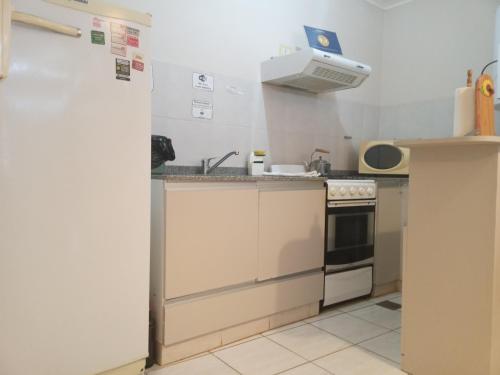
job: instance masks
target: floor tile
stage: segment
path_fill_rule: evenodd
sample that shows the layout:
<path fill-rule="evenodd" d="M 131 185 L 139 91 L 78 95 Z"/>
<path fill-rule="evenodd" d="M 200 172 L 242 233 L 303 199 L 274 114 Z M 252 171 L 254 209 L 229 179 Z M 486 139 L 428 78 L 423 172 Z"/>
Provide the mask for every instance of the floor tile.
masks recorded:
<path fill-rule="evenodd" d="M 152 371 L 148 371 L 148 375 L 237 375 L 238 373 L 225 364 L 220 360 L 212 355 L 203 356 L 156 370 Z"/>
<path fill-rule="evenodd" d="M 402 304 L 402 297 L 401 296 L 391 299 L 391 301 L 399 304 Z"/>
<path fill-rule="evenodd" d="M 394 375 L 405 374 L 401 371 L 396 367 L 385 360 L 372 353 L 370 353 L 358 347 L 351 347 L 315 361 L 314 363 L 336 375 Z"/>
<path fill-rule="evenodd" d="M 323 369 L 311 363 L 307 363 L 307 364 L 288 370 L 279 374 L 280 375 L 330 375 L 330 373 Z"/>
<path fill-rule="evenodd" d="M 307 324 L 290 330 L 284 331 L 267 337 L 297 354 L 309 360 L 313 360 L 326 355 L 345 348 L 351 346 L 352 344 L 333 335 L 311 325 Z"/>
<path fill-rule="evenodd" d="M 386 358 L 387 358 L 396 363 L 400 363 L 401 359 L 400 338 L 400 334 L 394 332 L 390 332 L 381 336 L 371 339 L 358 345 L 360 346 Z"/>
<path fill-rule="evenodd" d="M 401 311 L 395 311 L 391 310 L 378 306 L 371 306 L 362 309 L 351 312 L 350 315 L 360 318 L 381 326 L 392 330 L 401 327 Z"/>
<path fill-rule="evenodd" d="M 365 307 L 374 305 L 377 301 L 373 299 L 365 299 L 363 300 L 358 300 L 354 302 L 349 302 L 338 306 L 337 309 L 343 312 L 349 312 L 357 310 Z"/>
<path fill-rule="evenodd" d="M 336 309 L 331 309 L 323 312 L 319 315 L 303 320 L 303 321 L 307 323 L 312 323 L 321 320 L 325 319 L 338 315 L 343 314 L 344 312 L 340 310 Z"/>
<path fill-rule="evenodd" d="M 264 337 L 246 343 L 213 353 L 213 354 L 242 374 L 247 375 L 271 375 L 286 370 L 290 369 L 306 362 L 304 359 L 268 339 Z"/>
<path fill-rule="evenodd" d="M 293 323 L 270 330 L 263 333 L 262 334 L 263 336 L 267 336 L 280 332 L 290 329 L 295 328 L 301 326 L 305 324 L 305 322 L 301 321 L 299 322 Z"/>
<path fill-rule="evenodd" d="M 315 326 L 331 333 L 343 339 L 355 344 L 375 337 L 387 332 L 389 332 L 389 330 L 352 316 L 348 314 L 343 314 L 327 319 L 312 323 Z"/>

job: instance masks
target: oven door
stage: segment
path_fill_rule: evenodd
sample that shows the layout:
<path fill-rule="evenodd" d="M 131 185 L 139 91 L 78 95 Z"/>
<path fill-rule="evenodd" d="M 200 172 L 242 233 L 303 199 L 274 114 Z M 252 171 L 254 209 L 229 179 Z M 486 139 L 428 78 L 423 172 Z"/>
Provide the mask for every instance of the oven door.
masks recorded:
<path fill-rule="evenodd" d="M 325 251 L 325 262 L 326 272 L 330 272 L 344 270 L 359 267 L 364 265 L 373 264 L 374 250 L 375 210 L 375 201 L 361 201 L 329 202 L 327 210 L 327 225 Z"/>

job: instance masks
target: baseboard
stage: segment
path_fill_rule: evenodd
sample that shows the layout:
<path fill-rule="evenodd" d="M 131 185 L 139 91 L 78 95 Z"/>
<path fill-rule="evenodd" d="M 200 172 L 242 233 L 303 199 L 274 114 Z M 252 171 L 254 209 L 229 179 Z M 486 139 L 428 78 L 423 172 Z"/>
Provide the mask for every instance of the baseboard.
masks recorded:
<path fill-rule="evenodd" d="M 156 362 L 160 365 L 165 365 L 191 357 L 252 336 L 266 331 L 272 329 L 302 320 L 319 314 L 319 303 L 317 302 L 296 308 L 278 313 L 259 319 L 241 324 L 222 330 L 168 346 L 164 346 L 159 342 L 156 343 Z"/>
<path fill-rule="evenodd" d="M 401 291 L 401 289 L 398 284 L 400 283 L 399 281 L 396 281 L 385 284 L 379 285 L 374 285 L 374 288 L 372 293 L 373 297 L 383 296 L 384 295 L 395 292 Z"/>

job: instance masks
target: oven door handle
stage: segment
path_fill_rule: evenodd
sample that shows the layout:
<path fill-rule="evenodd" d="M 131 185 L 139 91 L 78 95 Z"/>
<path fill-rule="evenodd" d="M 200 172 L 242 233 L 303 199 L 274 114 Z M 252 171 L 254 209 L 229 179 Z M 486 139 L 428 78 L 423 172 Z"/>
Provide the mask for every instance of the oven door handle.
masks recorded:
<path fill-rule="evenodd" d="M 327 203 L 327 204 L 329 208 L 346 207 L 358 207 L 371 206 L 375 206 L 377 201 L 371 200 L 367 201 L 331 201 Z"/>

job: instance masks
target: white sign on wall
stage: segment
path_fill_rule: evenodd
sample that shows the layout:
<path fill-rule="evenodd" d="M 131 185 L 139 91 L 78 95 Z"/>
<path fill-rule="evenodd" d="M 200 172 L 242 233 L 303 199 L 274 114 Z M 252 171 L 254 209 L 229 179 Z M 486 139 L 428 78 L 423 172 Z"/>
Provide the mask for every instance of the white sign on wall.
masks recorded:
<path fill-rule="evenodd" d="M 199 89 L 207 91 L 214 91 L 214 77 L 212 76 L 201 73 L 193 73 L 193 88 Z"/>
<path fill-rule="evenodd" d="M 211 102 L 206 100 L 201 100 L 193 99 L 192 102 L 192 117 L 195 118 L 206 119 L 211 120 L 213 117 L 213 106 Z"/>

